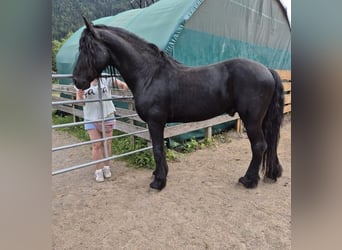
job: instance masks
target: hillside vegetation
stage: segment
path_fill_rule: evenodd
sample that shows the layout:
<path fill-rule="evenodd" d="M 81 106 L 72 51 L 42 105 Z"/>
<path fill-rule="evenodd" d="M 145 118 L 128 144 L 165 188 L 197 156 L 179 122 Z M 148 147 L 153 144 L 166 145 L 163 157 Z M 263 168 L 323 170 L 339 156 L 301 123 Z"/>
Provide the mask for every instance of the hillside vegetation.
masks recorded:
<path fill-rule="evenodd" d="M 131 9 L 132 6 L 129 0 L 64 0 L 52 0 L 52 40 L 60 40 L 66 36 L 70 32 L 74 32 L 78 29 L 83 25 L 82 15 L 86 16 L 90 20 L 92 20 L 107 16 L 111 16 L 116 14 L 125 10 Z"/>
<path fill-rule="evenodd" d="M 115 15 L 123 11 L 135 8 L 143 8 L 157 1 L 158 0 L 71 0 L 52 0 L 52 71 L 57 72 L 55 57 L 58 51 L 65 41 L 77 30 L 85 23 L 83 23 L 82 14 L 90 20 L 95 20 L 103 17 Z"/>

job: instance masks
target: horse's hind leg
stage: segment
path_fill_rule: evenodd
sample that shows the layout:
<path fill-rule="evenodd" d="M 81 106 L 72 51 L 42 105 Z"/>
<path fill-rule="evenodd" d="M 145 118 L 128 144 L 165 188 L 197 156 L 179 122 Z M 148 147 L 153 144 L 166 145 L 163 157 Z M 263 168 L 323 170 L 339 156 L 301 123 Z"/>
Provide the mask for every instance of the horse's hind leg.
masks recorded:
<path fill-rule="evenodd" d="M 272 183 L 277 181 L 277 178 L 281 177 L 282 173 L 282 167 L 280 163 L 277 154 L 275 160 L 272 170 L 273 171 L 266 172 L 264 178 L 264 182 Z"/>
<path fill-rule="evenodd" d="M 154 172 L 153 171 L 154 176 L 154 180 L 150 185 L 151 188 L 161 190 L 166 186 L 166 177 L 168 172 L 168 168 L 165 156 L 164 147 L 163 132 L 164 134 L 164 126 L 163 124 L 153 123 L 148 123 L 150 133 L 152 141 L 154 158 L 156 164 L 156 168 Z"/>
<path fill-rule="evenodd" d="M 252 152 L 252 159 L 248 168 L 244 176 L 239 179 L 239 182 L 243 184 L 247 188 L 252 188 L 256 187 L 260 178 L 259 175 L 260 166 L 263 158 L 264 152 L 266 151 L 267 145 L 261 126 L 257 123 L 246 123 L 245 121 L 245 125 L 248 137 L 250 141 Z"/>

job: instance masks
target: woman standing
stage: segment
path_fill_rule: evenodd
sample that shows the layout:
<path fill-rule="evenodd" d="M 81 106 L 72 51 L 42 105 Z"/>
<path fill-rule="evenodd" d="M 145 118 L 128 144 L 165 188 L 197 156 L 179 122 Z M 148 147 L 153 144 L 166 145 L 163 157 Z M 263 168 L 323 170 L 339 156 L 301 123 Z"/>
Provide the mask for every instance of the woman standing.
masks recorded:
<path fill-rule="evenodd" d="M 99 102 L 101 101 L 89 102 L 85 102 L 83 109 L 85 121 L 93 121 L 95 122 L 86 123 L 85 127 L 91 140 L 94 140 L 104 138 L 103 133 L 103 128 L 101 120 L 97 122 L 95 121 L 105 119 L 104 126 L 104 133 L 106 138 L 111 137 L 113 130 L 115 127 L 115 107 L 112 101 L 112 100 Z M 102 78 L 98 79 L 96 78 L 90 83 L 90 87 L 88 89 L 84 90 L 77 89 L 76 96 L 76 100 L 94 100 L 111 98 L 111 87 L 115 85 L 119 88 L 124 89 L 128 89 L 127 84 L 115 78 Z M 109 160 L 104 162 L 96 164 L 95 175 L 95 180 L 98 182 L 103 182 L 105 178 L 111 177 L 110 162 Z M 99 160 L 105 158 L 105 149 L 104 147 L 105 141 L 95 142 L 92 145 L 92 156 L 93 160 Z M 111 156 L 111 140 L 107 140 L 106 144 L 108 156 Z M 98 84 L 100 84 L 100 94 Z M 103 112 L 101 115 L 101 109 Z"/>

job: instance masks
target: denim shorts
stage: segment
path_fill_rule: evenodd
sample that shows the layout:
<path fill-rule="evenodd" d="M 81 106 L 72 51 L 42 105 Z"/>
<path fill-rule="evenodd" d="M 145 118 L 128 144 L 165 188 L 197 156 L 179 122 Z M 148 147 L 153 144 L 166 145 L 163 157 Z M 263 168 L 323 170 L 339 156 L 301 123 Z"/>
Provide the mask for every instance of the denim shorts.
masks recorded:
<path fill-rule="evenodd" d="M 102 122 L 94 122 L 92 123 L 88 123 L 84 124 L 85 130 L 91 130 L 95 129 L 101 132 L 102 132 Z M 114 120 L 109 120 L 104 122 L 105 130 L 107 132 L 114 129 L 115 127 L 115 120 L 113 119 Z"/>

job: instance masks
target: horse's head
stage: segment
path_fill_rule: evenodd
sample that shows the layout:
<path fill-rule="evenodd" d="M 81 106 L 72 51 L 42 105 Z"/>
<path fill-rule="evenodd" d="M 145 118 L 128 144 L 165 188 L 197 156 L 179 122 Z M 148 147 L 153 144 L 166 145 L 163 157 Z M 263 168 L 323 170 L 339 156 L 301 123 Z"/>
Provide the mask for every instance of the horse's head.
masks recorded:
<path fill-rule="evenodd" d="M 91 22 L 90 22 L 83 16 L 86 26 L 86 27 L 81 36 L 79 44 L 79 54 L 73 73 L 73 79 L 74 83 L 78 89 L 86 89 L 90 87 L 90 82 L 94 79 L 100 76 L 102 71 L 109 65 L 110 59 L 110 54 L 108 50 L 105 45 L 101 41 L 100 36 L 98 32 Z"/>

